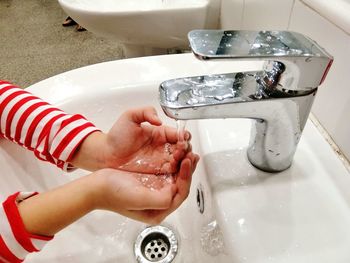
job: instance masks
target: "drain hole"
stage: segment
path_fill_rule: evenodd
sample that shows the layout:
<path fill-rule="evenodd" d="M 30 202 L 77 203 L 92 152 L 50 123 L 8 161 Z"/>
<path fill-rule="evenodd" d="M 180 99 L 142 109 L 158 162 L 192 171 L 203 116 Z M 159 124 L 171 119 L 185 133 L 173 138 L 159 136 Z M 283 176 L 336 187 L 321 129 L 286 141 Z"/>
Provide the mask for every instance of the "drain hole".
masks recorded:
<path fill-rule="evenodd" d="M 140 233 L 135 243 L 135 254 L 136 258 L 139 263 L 148 262 L 157 262 L 170 263 L 174 258 L 177 252 L 178 246 L 176 237 L 174 233 L 169 229 L 165 227 L 161 226 L 155 226 L 147 228 Z"/>
<path fill-rule="evenodd" d="M 166 257 L 169 251 L 170 243 L 167 237 L 163 234 L 158 232 L 154 232 L 145 237 L 141 244 L 141 250 L 144 257 L 150 261 L 154 262 L 162 259 Z"/>

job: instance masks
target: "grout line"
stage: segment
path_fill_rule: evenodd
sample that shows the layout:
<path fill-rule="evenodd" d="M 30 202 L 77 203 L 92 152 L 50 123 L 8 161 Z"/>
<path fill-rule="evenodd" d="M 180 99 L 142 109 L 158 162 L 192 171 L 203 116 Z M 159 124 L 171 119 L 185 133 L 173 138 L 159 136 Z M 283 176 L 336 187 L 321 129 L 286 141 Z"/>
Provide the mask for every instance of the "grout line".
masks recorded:
<path fill-rule="evenodd" d="M 297 0 L 293 0 L 292 6 L 291 7 L 289 16 L 288 21 L 287 30 L 290 30 L 290 27 L 291 21 L 295 7 L 295 3 L 296 5 L 295 1 Z"/>
<path fill-rule="evenodd" d="M 310 113 L 309 118 L 319 131 L 321 134 L 329 144 L 342 162 L 346 169 L 350 172 L 350 162 L 347 157 L 346 157 L 338 146 L 327 131 L 322 125 L 319 121 L 315 116 L 314 114 Z"/>

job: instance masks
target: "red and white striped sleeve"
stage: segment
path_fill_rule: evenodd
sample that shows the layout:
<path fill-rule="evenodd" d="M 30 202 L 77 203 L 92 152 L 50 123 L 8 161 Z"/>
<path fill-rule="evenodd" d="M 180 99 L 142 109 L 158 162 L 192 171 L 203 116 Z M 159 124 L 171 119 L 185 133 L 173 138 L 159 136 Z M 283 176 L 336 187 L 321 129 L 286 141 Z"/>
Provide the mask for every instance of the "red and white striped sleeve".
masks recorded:
<path fill-rule="evenodd" d="M 48 241 L 50 241 L 53 237 L 34 235 L 26 231 L 18 210 L 17 204 L 25 199 L 29 198 L 38 193 L 23 193 L 17 192 L 7 198 L 0 209 L 0 263 L 14 263 L 23 262 L 27 254 L 40 251 Z"/>
<path fill-rule="evenodd" d="M 64 112 L 26 91 L 17 87 L 6 81 L 0 80 L 0 135 L 28 149 L 34 153 L 36 157 L 42 160 L 50 162 L 64 170 L 68 170 L 73 169 L 69 162 L 80 143 L 90 134 L 98 130 L 92 123 L 88 121 L 82 116 L 78 114 L 71 115 Z M 17 204 L 22 200 L 29 198 L 38 193 L 23 193 L 19 192 L 7 198 L 0 208 L 0 263 L 5 262 L 5 263 L 22 262 L 28 253 L 39 251 L 53 237 L 48 237 L 33 235 L 27 232 L 18 211 Z"/>
<path fill-rule="evenodd" d="M 0 132 L 2 136 L 34 152 L 35 156 L 42 160 L 51 162 L 63 170 L 68 170 L 72 168 L 69 162 L 74 152 L 81 142 L 91 133 L 98 130 L 93 124 L 85 119 L 82 115 L 76 114 L 72 115 L 64 112 L 26 91 L 15 86 L 5 81 L 0 81 Z"/>

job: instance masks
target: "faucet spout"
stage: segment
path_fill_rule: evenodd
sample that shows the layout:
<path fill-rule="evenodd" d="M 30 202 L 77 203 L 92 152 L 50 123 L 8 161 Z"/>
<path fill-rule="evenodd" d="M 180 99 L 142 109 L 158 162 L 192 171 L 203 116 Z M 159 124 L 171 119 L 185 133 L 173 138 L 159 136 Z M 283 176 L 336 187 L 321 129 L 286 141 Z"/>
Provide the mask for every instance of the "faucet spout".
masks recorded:
<path fill-rule="evenodd" d="M 251 131 L 251 137 L 247 152 L 249 161 L 256 167 L 267 172 L 278 172 L 289 168 L 292 163 L 295 151 L 310 112 L 318 86 L 323 80 L 333 59 L 312 41 L 297 34 L 286 32 L 275 33 L 242 31 L 204 31 L 200 30 L 189 32 L 191 46 L 196 56 L 202 59 L 222 58 L 231 59 L 262 59 L 266 61 L 264 68 L 259 71 L 189 77 L 169 80 L 161 83 L 159 90 L 160 104 L 165 113 L 171 118 L 184 120 L 195 119 L 230 118 L 249 118 L 254 120 Z M 257 53 L 256 49 L 261 47 L 266 41 L 271 43 Z M 272 37 L 278 36 L 278 43 Z M 311 74 L 305 76 L 305 71 Z M 245 48 L 249 42 L 249 49 Z M 222 36 L 218 41 L 217 36 Z M 233 45 L 238 45 L 238 50 Z"/>

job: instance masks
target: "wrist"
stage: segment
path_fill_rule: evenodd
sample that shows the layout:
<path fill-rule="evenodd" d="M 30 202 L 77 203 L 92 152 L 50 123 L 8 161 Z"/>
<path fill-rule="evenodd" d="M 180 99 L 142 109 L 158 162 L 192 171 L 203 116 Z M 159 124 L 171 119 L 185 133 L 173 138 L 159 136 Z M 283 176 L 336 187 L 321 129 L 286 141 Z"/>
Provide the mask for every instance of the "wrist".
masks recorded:
<path fill-rule="evenodd" d="M 91 171 L 95 171 L 106 167 L 105 161 L 104 154 L 103 150 L 107 147 L 107 135 L 100 131 L 96 131 L 87 136 L 81 143 L 77 149 L 69 162 L 75 167 L 80 168 Z"/>
<path fill-rule="evenodd" d="M 78 199 L 80 203 L 79 207 L 80 207 L 83 214 L 87 214 L 94 210 L 98 209 L 99 200 L 101 195 L 101 185 L 95 175 L 98 172 L 94 172 L 81 178 L 77 180 L 77 182 L 76 189 L 80 189 L 77 194 Z"/>
<path fill-rule="evenodd" d="M 111 193 L 111 185 L 112 177 L 116 176 L 116 170 L 105 168 L 107 169 L 102 169 L 95 172 L 89 175 L 91 181 L 90 185 L 92 186 L 89 191 L 89 201 L 91 210 L 111 210 L 111 207 L 115 207 L 117 205 L 115 199 L 111 199 L 111 196 L 115 195 L 114 191 L 118 191 L 118 186 L 115 186 Z"/>
<path fill-rule="evenodd" d="M 84 179 L 86 182 L 86 188 L 84 194 L 86 201 L 86 210 L 89 212 L 99 209 L 102 197 L 103 189 L 103 185 L 98 175 L 100 171 L 96 171 L 84 177 Z"/>

